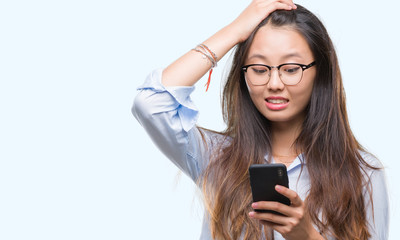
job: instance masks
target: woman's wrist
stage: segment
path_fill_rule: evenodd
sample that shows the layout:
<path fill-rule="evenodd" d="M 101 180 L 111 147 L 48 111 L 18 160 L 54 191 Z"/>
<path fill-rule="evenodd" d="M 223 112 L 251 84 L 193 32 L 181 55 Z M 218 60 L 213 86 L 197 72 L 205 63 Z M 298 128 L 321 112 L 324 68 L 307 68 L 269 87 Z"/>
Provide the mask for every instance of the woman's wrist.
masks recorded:
<path fill-rule="evenodd" d="M 167 67 L 163 72 L 162 82 L 166 86 L 193 86 L 204 74 L 217 65 L 217 62 L 238 43 L 238 38 L 230 27 L 224 27 L 208 39 L 190 51 Z M 200 45 L 204 46 L 199 48 Z"/>
<path fill-rule="evenodd" d="M 233 26 L 232 28 L 231 24 L 226 26 L 220 30 L 215 34 L 204 42 L 204 44 L 208 46 L 218 57 L 217 61 L 218 61 L 237 44 L 240 42 L 240 38 L 238 35 L 237 31 Z"/>

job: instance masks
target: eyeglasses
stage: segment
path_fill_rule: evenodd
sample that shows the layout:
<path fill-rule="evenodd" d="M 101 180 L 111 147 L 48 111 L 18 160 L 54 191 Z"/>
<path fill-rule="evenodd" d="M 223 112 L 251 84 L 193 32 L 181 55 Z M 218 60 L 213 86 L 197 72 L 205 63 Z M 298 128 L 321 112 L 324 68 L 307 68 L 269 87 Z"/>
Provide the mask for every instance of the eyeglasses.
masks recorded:
<path fill-rule="evenodd" d="M 260 86 L 268 83 L 270 79 L 272 70 L 273 68 L 277 68 L 279 72 L 279 76 L 282 82 L 286 85 L 294 85 L 298 84 L 301 80 L 303 75 L 303 71 L 315 65 L 317 63 L 314 61 L 307 65 L 295 63 L 285 63 L 278 66 L 272 66 L 261 64 L 252 64 L 241 67 L 245 74 L 246 79 L 250 81 L 252 85 Z"/>

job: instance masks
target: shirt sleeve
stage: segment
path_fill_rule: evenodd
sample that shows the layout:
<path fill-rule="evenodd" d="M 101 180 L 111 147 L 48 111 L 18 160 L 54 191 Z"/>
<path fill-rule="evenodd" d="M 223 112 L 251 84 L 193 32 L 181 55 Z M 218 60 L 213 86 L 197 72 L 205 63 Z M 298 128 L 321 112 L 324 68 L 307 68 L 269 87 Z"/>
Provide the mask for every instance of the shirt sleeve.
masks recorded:
<path fill-rule="evenodd" d="M 370 239 L 373 240 L 377 239 L 384 240 L 388 240 L 389 224 L 389 200 L 387 188 L 385 172 L 383 167 L 379 160 L 372 156 L 368 154 L 369 155 L 364 155 L 364 159 L 371 165 L 381 169 L 375 170 L 368 170 L 369 180 L 369 186 L 372 191 L 372 204 L 367 187 L 364 192 L 366 202 L 366 215 L 371 235 Z"/>
<path fill-rule="evenodd" d="M 209 158 L 209 154 L 206 150 L 208 135 L 210 132 L 202 130 L 195 126 L 199 115 L 198 111 L 191 100 L 190 95 L 194 90 L 194 86 L 188 87 L 166 87 L 161 84 L 162 70 L 160 69 L 151 73 L 147 78 L 143 85 L 138 88 L 139 92 L 136 97 L 132 108 L 132 112 L 135 117 L 147 132 L 157 147 L 180 169 L 195 181 L 198 179 L 205 167 Z"/>

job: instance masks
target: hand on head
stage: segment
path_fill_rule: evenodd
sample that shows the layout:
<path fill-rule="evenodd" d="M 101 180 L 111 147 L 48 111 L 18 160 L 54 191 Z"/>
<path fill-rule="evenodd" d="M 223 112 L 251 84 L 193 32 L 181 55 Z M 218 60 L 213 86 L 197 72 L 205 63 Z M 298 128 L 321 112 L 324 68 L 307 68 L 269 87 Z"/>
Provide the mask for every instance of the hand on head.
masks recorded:
<path fill-rule="evenodd" d="M 232 22 L 231 26 L 234 30 L 238 32 L 239 42 L 245 41 L 251 34 L 254 30 L 268 15 L 277 10 L 292 10 L 297 8 L 297 7 L 292 0 L 253 0 L 249 6 L 239 15 L 239 17 Z"/>

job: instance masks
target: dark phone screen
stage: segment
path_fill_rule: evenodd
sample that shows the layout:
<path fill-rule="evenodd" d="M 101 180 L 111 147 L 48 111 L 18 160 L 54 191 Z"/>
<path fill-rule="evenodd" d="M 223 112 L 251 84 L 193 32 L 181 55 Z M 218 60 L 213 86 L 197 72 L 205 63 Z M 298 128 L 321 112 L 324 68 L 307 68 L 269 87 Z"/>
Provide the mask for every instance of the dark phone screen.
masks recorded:
<path fill-rule="evenodd" d="M 254 202 L 263 201 L 274 201 L 282 203 L 290 206 L 290 200 L 286 197 L 282 195 L 275 190 L 275 185 L 280 185 L 288 187 L 289 183 L 288 179 L 286 166 L 283 164 L 256 164 L 250 166 L 249 171 L 251 188 Z M 254 210 L 260 212 L 269 212 L 277 214 L 280 214 L 276 212 L 268 210 Z"/>

